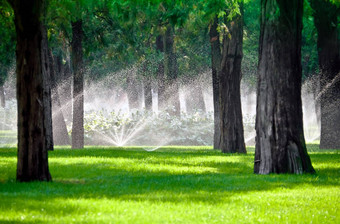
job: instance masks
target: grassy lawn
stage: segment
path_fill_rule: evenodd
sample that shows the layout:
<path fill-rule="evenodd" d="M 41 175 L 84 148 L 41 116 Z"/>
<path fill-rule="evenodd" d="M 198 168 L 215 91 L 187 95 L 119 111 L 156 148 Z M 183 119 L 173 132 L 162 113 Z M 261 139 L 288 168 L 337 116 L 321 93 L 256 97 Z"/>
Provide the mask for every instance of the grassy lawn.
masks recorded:
<path fill-rule="evenodd" d="M 16 148 L 0 148 L 0 223 L 15 223 L 19 222 L 32 223 L 224 223 L 340 223 L 340 151 L 335 150 L 319 151 L 315 145 L 308 145 L 313 165 L 317 172 L 317 175 L 253 175 L 254 148 L 248 148 L 248 155 L 226 155 L 206 147 L 164 147 L 151 153 L 137 147 L 121 148 L 89 147 L 85 150 L 74 150 L 59 148 L 49 154 L 49 161 L 53 182 L 47 183 L 19 183 L 15 182 L 16 162 Z"/>

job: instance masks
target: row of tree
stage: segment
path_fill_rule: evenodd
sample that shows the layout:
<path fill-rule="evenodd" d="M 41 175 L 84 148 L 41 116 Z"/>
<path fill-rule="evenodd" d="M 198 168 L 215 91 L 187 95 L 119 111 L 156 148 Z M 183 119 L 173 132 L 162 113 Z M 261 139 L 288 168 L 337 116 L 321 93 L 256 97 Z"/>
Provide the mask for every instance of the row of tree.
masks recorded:
<path fill-rule="evenodd" d="M 156 52 L 161 53 L 162 57 L 158 62 L 157 68 L 159 107 L 164 108 L 169 104 L 175 108 L 174 113 L 179 116 L 179 96 L 177 79 L 179 71 L 178 60 L 174 45 L 176 42 L 174 34 L 176 27 L 184 27 L 185 21 L 192 20 L 205 25 L 209 30 L 211 49 L 211 62 L 213 85 L 215 127 L 214 147 L 228 153 L 246 153 L 243 132 L 240 89 L 244 34 L 243 21 L 244 2 L 239 0 L 223 1 L 175 1 L 139 1 L 50 1 L 48 5 L 44 0 L 7 0 L 14 10 L 16 37 L 16 59 L 18 111 L 18 160 L 17 179 L 21 181 L 42 180 L 52 180 L 48 170 L 47 151 L 53 149 L 53 132 L 67 133 L 66 125 L 61 113 L 53 119 L 62 127 L 52 128 L 51 98 L 55 107 L 62 107 L 58 94 L 53 94 L 56 85 L 57 73 L 73 73 L 73 111 L 72 148 L 84 148 L 84 96 L 83 92 L 84 80 L 84 52 L 88 60 L 95 54 L 102 54 L 103 58 L 124 57 L 121 61 L 125 63 L 133 58 L 144 59 Z M 301 45 L 303 9 L 303 0 L 270 0 L 261 2 L 258 75 L 257 89 L 256 146 L 254 166 L 255 173 L 314 173 L 306 148 L 303 131 L 301 93 L 302 70 L 301 65 Z M 339 42 L 337 28 L 337 22 L 339 7 L 333 2 L 322 0 L 311 0 L 310 4 L 314 10 L 314 19 L 318 32 L 318 48 L 320 71 L 321 134 L 321 147 L 339 147 L 339 129 L 334 121 L 339 121 Z M 145 107 L 150 108 L 152 104 L 150 82 L 145 81 Z M 105 54 L 97 49 L 108 45 L 108 38 L 123 38 L 113 48 L 107 47 Z M 95 29 L 88 30 L 84 21 L 105 24 L 106 30 L 99 26 Z M 150 60 L 141 60 L 141 72 L 148 73 Z M 64 60 L 61 52 L 71 51 L 71 58 Z M 112 50 L 122 48 L 126 53 L 119 51 L 119 55 Z M 2 11 L 6 7 L 2 0 Z M 153 47 L 152 53 L 146 51 Z M 66 144 L 68 136 L 63 138 Z M 138 57 L 127 57 L 132 54 Z M 155 48 L 150 40 L 154 40 Z M 69 47 L 64 46 L 69 41 Z M 133 83 L 133 79 L 126 82 Z"/>

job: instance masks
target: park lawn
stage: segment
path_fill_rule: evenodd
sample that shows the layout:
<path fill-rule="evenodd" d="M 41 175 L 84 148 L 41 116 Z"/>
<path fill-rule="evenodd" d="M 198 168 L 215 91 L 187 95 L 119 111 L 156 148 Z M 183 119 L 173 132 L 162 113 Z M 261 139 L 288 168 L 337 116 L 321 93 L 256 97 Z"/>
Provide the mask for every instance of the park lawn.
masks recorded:
<path fill-rule="evenodd" d="M 139 147 L 88 147 L 84 150 L 75 150 L 59 148 L 49 154 L 49 161 L 53 182 L 19 183 L 15 181 L 16 161 L 16 148 L 0 148 L 0 223 L 159 223 L 340 223 L 340 154 L 338 150 L 321 151 L 316 144 L 308 145 L 312 163 L 318 174 L 312 175 L 253 175 L 253 166 L 254 148 L 247 148 L 250 152 L 246 155 L 234 154 L 223 154 L 208 147 L 164 147 L 156 151 L 148 152 Z"/>

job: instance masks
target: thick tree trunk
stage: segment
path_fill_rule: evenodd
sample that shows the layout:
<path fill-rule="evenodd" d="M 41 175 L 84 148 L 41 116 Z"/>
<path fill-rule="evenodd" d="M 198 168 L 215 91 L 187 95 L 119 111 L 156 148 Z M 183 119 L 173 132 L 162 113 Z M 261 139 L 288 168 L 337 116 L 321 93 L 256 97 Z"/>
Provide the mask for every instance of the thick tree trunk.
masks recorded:
<path fill-rule="evenodd" d="M 214 116 L 214 143 L 213 148 L 216 149 L 221 149 L 221 140 L 220 123 L 220 119 L 219 112 L 220 114 L 219 93 L 219 78 L 221 66 L 221 50 L 219 38 L 219 34 L 217 30 L 218 26 L 218 17 L 216 16 L 210 28 L 210 36 L 211 50 L 212 70 L 212 74 L 213 94 Z"/>
<path fill-rule="evenodd" d="M 57 145 L 69 145 L 70 143 L 67 128 L 63 114 L 61 107 L 57 85 L 56 74 L 56 67 L 53 56 L 51 50 L 49 50 L 49 62 L 50 72 L 52 87 L 52 108 L 53 114 L 52 118 L 53 124 L 53 134 L 54 144 Z"/>
<path fill-rule="evenodd" d="M 45 133 L 45 138 L 46 146 L 47 150 L 53 151 L 54 143 L 53 136 L 52 115 L 51 89 L 51 70 L 49 58 L 48 53 L 48 49 L 47 31 L 45 26 L 43 24 L 42 29 L 42 58 L 41 56 L 42 62 L 43 74 L 46 74 L 44 80 L 44 102 L 45 108 L 44 125 L 46 130 Z"/>
<path fill-rule="evenodd" d="M 83 67 L 82 39 L 83 35 L 82 26 L 82 20 L 77 21 L 72 23 L 72 32 L 73 36 L 71 46 L 72 44 L 72 54 L 73 76 L 73 114 L 72 137 L 72 148 L 84 148 L 84 95 L 83 90 L 84 86 Z"/>
<path fill-rule="evenodd" d="M 164 74 L 166 82 L 166 98 L 167 104 L 171 107 L 169 112 L 174 115 L 179 116 L 180 116 L 180 105 L 179 92 L 179 88 L 177 80 L 178 72 L 178 67 L 176 55 L 174 51 L 174 29 L 171 25 L 167 25 L 163 41 L 164 53 Z"/>
<path fill-rule="evenodd" d="M 4 87 L 2 83 L 0 86 L 0 95 L 1 107 L 5 108 L 6 104 L 5 97 Z"/>
<path fill-rule="evenodd" d="M 257 97 L 256 135 L 256 143 L 254 172 L 259 174 L 280 173 L 293 173 L 298 174 L 315 172 L 313 168 L 306 148 L 303 129 L 301 91 L 301 39 L 303 0 L 292 0 L 288 1 L 284 0 L 263 0 L 261 3 L 261 27 L 259 49 L 258 84 Z"/>
<path fill-rule="evenodd" d="M 17 85 L 18 119 L 18 146 L 17 181 L 50 181 L 51 177 L 48 166 L 48 154 L 46 144 L 46 135 L 48 132 L 45 125 L 46 106 L 45 102 L 47 101 L 45 91 L 45 84 L 47 76 L 46 71 L 43 67 L 43 61 L 42 24 L 41 20 L 43 0 L 27 0 L 23 1 L 17 0 L 10 1 L 15 13 L 15 24 L 17 36 L 16 59 Z"/>
<path fill-rule="evenodd" d="M 321 0 L 311 0 L 311 5 L 314 11 L 314 22 L 318 32 L 318 38 L 317 42 L 320 73 L 320 92 L 318 95 L 318 99 L 320 99 L 321 113 L 321 125 L 320 148 L 340 148 L 340 128 L 339 124 L 340 120 L 340 58 L 338 30 L 337 29 L 339 9 L 329 1 Z"/>
<path fill-rule="evenodd" d="M 243 32 L 243 19 L 241 15 L 237 15 L 233 19 L 232 21 L 227 23 L 229 32 L 223 35 L 223 45 L 221 65 L 221 74 L 219 78 L 219 92 L 220 114 L 221 151 L 225 153 L 246 153 L 242 116 L 240 91 L 241 77 L 241 64 L 243 53 L 242 54 Z M 242 5 L 240 5 L 241 14 L 242 14 Z"/>

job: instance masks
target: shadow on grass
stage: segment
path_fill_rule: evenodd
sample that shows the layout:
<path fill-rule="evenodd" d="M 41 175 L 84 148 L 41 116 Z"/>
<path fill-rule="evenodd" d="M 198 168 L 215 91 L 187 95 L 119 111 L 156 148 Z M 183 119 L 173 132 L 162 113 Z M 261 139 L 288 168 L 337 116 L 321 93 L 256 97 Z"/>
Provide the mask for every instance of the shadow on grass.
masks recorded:
<path fill-rule="evenodd" d="M 101 161 L 97 163 L 79 162 L 72 162 L 68 164 L 59 162 L 71 157 L 63 156 L 63 152 L 56 152 L 54 156 L 51 156 L 50 167 L 54 182 L 50 183 L 17 183 L 12 179 L 0 184 L 0 196 L 8 198 L 23 198 L 31 200 L 40 200 L 39 198 L 53 199 L 68 198 L 113 198 L 123 200 L 139 200 L 170 202 L 180 202 L 184 200 L 197 201 L 208 203 L 216 203 L 227 200 L 227 197 L 237 194 L 244 194 L 255 191 L 268 191 L 280 188 L 287 188 L 292 189 L 305 184 L 313 186 L 339 186 L 339 169 L 326 167 L 318 169 L 318 175 L 252 175 L 252 156 L 246 155 L 230 156 L 237 158 L 238 162 L 233 161 L 203 162 L 199 164 L 171 160 L 171 153 L 167 153 L 167 162 L 160 162 L 163 158 L 156 153 L 141 156 L 138 152 L 120 152 L 118 156 L 112 155 L 111 157 L 104 153 L 100 153 L 102 159 L 113 158 L 113 160 Z M 320 161 L 329 162 L 328 159 L 339 159 L 322 154 Z M 114 161 L 118 158 L 124 158 L 129 162 L 119 164 Z M 197 155 L 189 154 L 190 158 Z M 58 157 L 58 162 L 52 159 Z M 152 160 L 145 160 L 150 156 Z M 78 156 L 80 160 L 85 158 Z M 25 202 L 30 204 L 33 202 Z"/>
<path fill-rule="evenodd" d="M 263 192 L 278 189 L 294 189 L 306 184 L 312 186 L 327 186 L 334 187 L 339 186 L 340 171 L 339 164 L 339 154 L 335 152 L 331 153 L 323 152 L 311 153 L 311 159 L 318 171 L 317 175 L 253 175 L 253 154 L 247 155 L 225 155 L 213 150 L 192 150 L 177 152 L 164 150 L 155 152 L 116 150 L 92 150 L 57 150 L 49 153 L 50 169 L 54 181 L 50 183 L 15 183 L 15 173 L 9 174 L 9 178 L 0 183 L 1 210 L 15 201 L 16 207 L 20 206 L 34 208 L 34 202 L 45 200 L 48 208 L 48 201 L 58 200 L 102 198 L 121 200 L 171 202 L 194 201 L 215 204 L 237 195 L 253 192 Z M 1 167 L 0 172 L 13 172 L 15 167 L 16 151 L 9 149 L 0 149 L 0 158 L 11 160 Z M 53 203 L 52 212 L 58 210 Z"/>

